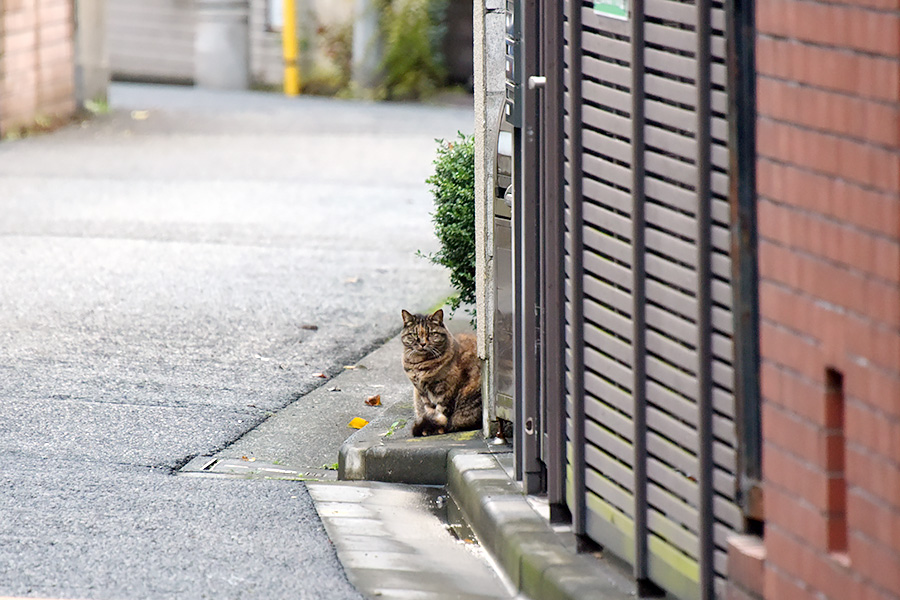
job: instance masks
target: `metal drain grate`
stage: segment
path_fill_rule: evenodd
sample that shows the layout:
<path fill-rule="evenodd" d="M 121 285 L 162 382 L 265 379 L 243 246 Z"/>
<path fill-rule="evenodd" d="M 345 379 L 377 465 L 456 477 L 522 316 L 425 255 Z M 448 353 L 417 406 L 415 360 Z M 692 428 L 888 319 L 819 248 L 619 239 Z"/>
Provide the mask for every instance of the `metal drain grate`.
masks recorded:
<path fill-rule="evenodd" d="M 304 468 L 300 469 L 253 460 L 197 456 L 178 471 L 180 475 L 207 475 L 223 477 L 254 479 L 273 479 L 323 481 L 336 481 L 338 471 L 323 469 Z"/>

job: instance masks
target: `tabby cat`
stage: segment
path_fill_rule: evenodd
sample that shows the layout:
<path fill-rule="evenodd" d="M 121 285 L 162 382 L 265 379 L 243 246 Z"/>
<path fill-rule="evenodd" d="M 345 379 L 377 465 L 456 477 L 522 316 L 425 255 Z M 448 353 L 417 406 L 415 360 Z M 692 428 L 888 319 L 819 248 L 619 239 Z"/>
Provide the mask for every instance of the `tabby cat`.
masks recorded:
<path fill-rule="evenodd" d="M 414 404 L 416 419 L 412 430 L 413 436 L 424 436 L 478 428 L 482 423 L 481 365 L 477 355 L 475 337 L 470 334 L 452 335 L 443 324 L 443 311 L 439 309 L 431 315 L 425 316 L 402 311 L 404 325 L 401 338 L 404 347 L 403 356 L 403 367 L 414 387 Z"/>

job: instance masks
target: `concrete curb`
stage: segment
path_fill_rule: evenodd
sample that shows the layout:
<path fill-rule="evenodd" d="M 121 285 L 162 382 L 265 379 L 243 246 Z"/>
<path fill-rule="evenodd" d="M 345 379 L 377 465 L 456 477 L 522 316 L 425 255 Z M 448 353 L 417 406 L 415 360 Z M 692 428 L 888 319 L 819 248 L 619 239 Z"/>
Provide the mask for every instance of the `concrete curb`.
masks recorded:
<path fill-rule="evenodd" d="M 445 485 L 483 547 L 487 549 L 522 595 L 537 600 L 623 600 L 636 597 L 634 583 L 620 568 L 590 555 L 577 554 L 572 536 L 570 544 L 564 543 L 565 537 L 553 529 L 547 519 L 536 511 L 504 465 L 511 466 L 512 454 L 508 446 L 489 446 L 477 431 L 424 438 L 409 438 L 409 427 L 388 437 L 383 434 L 398 418 L 386 412 L 381 421 L 373 422 L 345 443 L 340 452 L 339 478 L 425 485 Z M 398 411 L 407 410 L 411 415 L 411 407 L 398 406 Z"/>
<path fill-rule="evenodd" d="M 619 569 L 587 555 L 578 554 L 574 548 L 564 544 L 563 539 L 533 507 L 500 462 L 505 457 L 495 453 L 477 453 L 470 450 L 453 450 L 448 457 L 448 489 L 467 518 L 479 541 L 494 557 L 521 593 L 531 598 L 545 600 L 623 600 L 634 597 L 634 584 Z"/>

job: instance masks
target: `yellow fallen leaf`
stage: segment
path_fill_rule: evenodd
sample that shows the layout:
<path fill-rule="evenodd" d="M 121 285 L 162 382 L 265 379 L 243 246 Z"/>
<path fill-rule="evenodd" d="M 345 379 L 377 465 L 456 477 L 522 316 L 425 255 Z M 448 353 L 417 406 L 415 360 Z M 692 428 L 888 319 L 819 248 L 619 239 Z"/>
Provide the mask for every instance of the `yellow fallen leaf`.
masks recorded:
<path fill-rule="evenodd" d="M 360 429 L 369 423 L 367 420 L 358 417 L 354 417 L 350 422 L 348 426 L 355 429 Z"/>

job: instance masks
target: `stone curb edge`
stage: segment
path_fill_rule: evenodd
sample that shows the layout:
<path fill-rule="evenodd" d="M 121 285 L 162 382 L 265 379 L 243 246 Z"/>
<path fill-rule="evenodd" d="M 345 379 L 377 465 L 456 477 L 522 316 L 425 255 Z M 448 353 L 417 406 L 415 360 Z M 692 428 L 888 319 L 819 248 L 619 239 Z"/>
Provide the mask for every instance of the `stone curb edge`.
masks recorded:
<path fill-rule="evenodd" d="M 529 503 L 516 482 L 512 480 L 494 454 L 465 449 L 449 451 L 447 467 L 449 491 L 463 512 L 482 545 L 491 553 L 519 591 L 529 597 L 542 600 L 618 600 L 632 597 L 608 579 L 602 576 L 597 562 L 566 547 L 547 521 Z"/>

